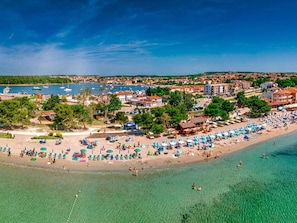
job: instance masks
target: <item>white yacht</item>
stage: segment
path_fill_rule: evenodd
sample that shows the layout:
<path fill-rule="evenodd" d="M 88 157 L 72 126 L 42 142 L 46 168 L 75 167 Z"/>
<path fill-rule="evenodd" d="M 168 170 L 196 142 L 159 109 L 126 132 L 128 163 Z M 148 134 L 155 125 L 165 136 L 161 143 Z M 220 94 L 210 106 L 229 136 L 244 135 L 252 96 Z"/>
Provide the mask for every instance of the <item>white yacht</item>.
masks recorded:
<path fill-rule="evenodd" d="M 33 86 L 32 89 L 33 90 L 41 90 L 41 88 L 37 86 Z"/>

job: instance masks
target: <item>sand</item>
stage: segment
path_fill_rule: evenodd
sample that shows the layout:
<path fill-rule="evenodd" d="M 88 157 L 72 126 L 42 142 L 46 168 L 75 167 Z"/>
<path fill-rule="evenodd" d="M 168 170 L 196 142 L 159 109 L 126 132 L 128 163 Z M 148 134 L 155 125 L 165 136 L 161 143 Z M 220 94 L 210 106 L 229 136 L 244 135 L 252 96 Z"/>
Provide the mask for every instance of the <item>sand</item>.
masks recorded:
<path fill-rule="evenodd" d="M 97 139 L 98 145 L 92 149 L 87 149 L 86 158 L 79 158 L 85 162 L 77 161 L 72 161 L 72 156 L 73 152 L 80 152 L 80 149 L 87 147 L 80 144 L 79 140 L 83 139 L 90 135 L 90 131 L 79 132 L 75 133 L 64 133 L 61 145 L 55 145 L 55 140 L 47 140 L 45 144 L 39 144 L 39 140 L 32 140 L 32 136 L 48 134 L 46 133 L 37 133 L 33 128 L 26 131 L 11 131 L 15 135 L 15 139 L 0 139 L 0 146 L 4 147 L 7 146 L 11 148 L 11 156 L 6 152 L 0 152 L 0 162 L 9 165 L 17 165 L 36 168 L 43 168 L 49 170 L 55 170 L 66 171 L 70 173 L 75 172 L 104 172 L 127 171 L 130 167 L 132 170 L 136 169 L 140 171 L 148 171 L 153 169 L 168 168 L 174 165 L 183 165 L 198 162 L 211 162 L 212 159 L 219 158 L 226 155 L 240 150 L 261 142 L 272 139 L 278 136 L 297 130 L 297 124 L 293 123 L 285 127 L 281 127 L 275 128 L 269 125 L 259 133 L 248 134 L 250 140 L 244 140 L 242 135 L 231 138 L 215 141 L 215 147 L 207 150 L 198 150 L 197 146 L 191 147 L 182 146 L 182 153 L 178 158 L 174 157 L 177 149 L 165 150 L 168 154 L 163 154 L 156 156 L 148 156 L 148 151 L 154 152 L 157 150 L 152 147 L 152 143 L 166 141 L 169 143 L 170 139 L 163 137 L 153 139 L 149 139 L 144 136 L 132 136 L 130 141 L 126 143 L 127 137 L 121 137 L 116 143 L 111 143 L 102 138 Z M 114 154 L 125 154 L 129 151 L 119 151 L 116 147 L 120 144 L 124 144 L 132 146 L 128 153 L 133 153 L 133 146 L 141 148 L 142 159 L 122 160 L 88 160 L 88 156 L 94 154 L 106 154 L 107 149 L 112 149 Z M 41 147 L 47 147 L 46 154 L 53 153 L 60 154 L 64 154 L 69 147 L 71 150 L 64 160 L 56 158 L 56 163 L 50 164 L 48 158 L 41 158 L 37 156 L 37 161 L 31 161 L 31 157 L 24 155 L 21 159 L 20 154 L 25 147 L 28 151 L 34 149 L 39 152 Z M 235 128 L 244 127 L 249 123 L 255 122 L 259 125 L 264 120 L 256 119 L 252 119 L 247 122 L 232 124 L 228 126 L 220 127 L 213 129 L 211 133 L 231 130 Z M 285 113 L 279 113 L 275 116 L 282 117 Z M 185 139 L 186 137 L 178 135 L 177 139 L 181 138 Z M 198 132 L 197 136 L 199 137 L 204 133 Z M 187 136 L 193 139 L 194 135 Z M 207 158 L 207 154 L 211 155 Z"/>

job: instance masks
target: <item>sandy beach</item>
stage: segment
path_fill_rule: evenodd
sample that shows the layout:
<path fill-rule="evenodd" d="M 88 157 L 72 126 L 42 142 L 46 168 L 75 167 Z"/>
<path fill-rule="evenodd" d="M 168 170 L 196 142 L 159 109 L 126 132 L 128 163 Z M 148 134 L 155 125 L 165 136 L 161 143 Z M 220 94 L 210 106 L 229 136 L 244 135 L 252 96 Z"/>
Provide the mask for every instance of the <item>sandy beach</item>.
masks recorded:
<path fill-rule="evenodd" d="M 285 127 L 282 122 L 276 129 L 274 125 L 267 125 L 262 131 L 247 134 L 249 140 L 244 140 L 244 135 L 240 134 L 240 136 L 228 137 L 228 139 L 214 140 L 214 147 L 206 150 L 197 147 L 199 146 L 188 147 L 184 145 L 179 149 L 183 152 L 179 156 L 175 156 L 177 149 L 166 149 L 159 155 L 148 155 L 148 153 L 155 153 L 156 149 L 152 147 L 153 142 L 158 142 L 160 145 L 163 141 L 170 142 L 170 139 L 164 136 L 153 139 L 149 139 L 145 136 L 131 136 L 128 142 L 128 136 L 120 137 L 117 142 L 111 143 L 103 138 L 95 139 L 88 139 L 91 141 L 96 141 L 97 145 L 93 149 L 89 149 L 79 141 L 90 136 L 90 131 L 71 133 L 63 133 L 63 139 L 61 145 L 55 145 L 56 140 L 47 140 L 45 144 L 40 144 L 38 140 L 30 139 L 38 135 L 44 135 L 48 133 L 35 132 L 33 128 L 26 131 L 11 131 L 15 135 L 14 139 L 0 139 L 0 147 L 9 147 L 11 152 L 9 157 L 7 151 L 3 153 L 3 148 L 0 154 L 0 162 L 9 165 L 16 165 L 53 170 L 57 170 L 71 172 L 103 172 L 128 171 L 130 167 L 132 170 L 147 171 L 154 169 L 167 168 L 177 165 L 184 165 L 197 162 L 212 162 L 212 160 L 240 150 L 261 142 L 268 140 L 272 140 L 276 137 L 297 130 L 297 124 L 288 121 Z M 141 159 L 137 157 L 133 159 L 113 160 L 108 159 L 102 160 L 93 160 L 93 156 L 102 154 L 106 154 L 107 150 L 113 150 L 112 155 L 134 153 L 134 147 L 140 149 Z M 260 124 L 263 123 L 263 119 L 254 119 L 246 122 L 238 123 L 213 129 L 211 133 L 226 131 L 234 129 L 238 129 L 252 123 Z M 21 152 L 25 147 L 27 151 L 33 150 L 39 153 L 41 147 L 46 147 L 46 157 L 42 158 L 37 155 L 35 161 L 30 160 L 33 157 L 26 155 L 20 156 Z M 74 152 L 80 152 L 81 149 L 86 149 L 86 154 L 85 158 L 80 158 L 76 161 L 71 160 Z M 186 136 L 178 135 L 176 141 L 181 138 L 184 140 L 188 137 L 192 138 L 195 136 L 208 135 L 198 132 L 198 134 Z M 270 118 L 278 118 L 280 121 L 284 115 L 291 115 L 288 113 L 278 113 Z M 56 154 L 55 163 L 51 162 L 48 157 L 49 153 Z M 124 144 L 131 149 L 120 150 L 116 147 L 120 147 Z M 87 159 L 91 154 L 92 160 Z M 58 154 L 62 155 L 58 159 Z M 70 148 L 70 152 L 66 151 Z"/>

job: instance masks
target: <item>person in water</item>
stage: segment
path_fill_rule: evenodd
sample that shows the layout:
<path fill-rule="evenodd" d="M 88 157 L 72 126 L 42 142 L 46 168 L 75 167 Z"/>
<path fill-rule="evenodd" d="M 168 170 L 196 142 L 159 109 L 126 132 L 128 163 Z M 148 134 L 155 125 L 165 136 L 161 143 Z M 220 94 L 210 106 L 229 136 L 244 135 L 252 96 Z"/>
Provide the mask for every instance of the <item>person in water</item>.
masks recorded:
<path fill-rule="evenodd" d="M 192 185 L 192 189 L 196 190 L 196 184 L 194 182 Z"/>

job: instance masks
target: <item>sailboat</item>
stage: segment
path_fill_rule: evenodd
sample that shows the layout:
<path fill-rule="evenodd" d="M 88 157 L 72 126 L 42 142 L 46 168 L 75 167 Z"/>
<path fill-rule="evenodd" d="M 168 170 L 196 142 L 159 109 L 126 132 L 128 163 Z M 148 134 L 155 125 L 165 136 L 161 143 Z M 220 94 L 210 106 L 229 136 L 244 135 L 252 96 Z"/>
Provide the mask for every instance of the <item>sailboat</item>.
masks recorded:
<path fill-rule="evenodd" d="M 65 93 L 66 92 L 69 92 L 73 90 L 70 88 L 69 87 L 69 83 L 67 88 L 64 88 Z"/>
<path fill-rule="evenodd" d="M 62 81 L 62 86 L 60 86 L 60 89 L 64 89 L 65 88 L 63 84 L 63 83 Z"/>
<path fill-rule="evenodd" d="M 47 82 L 44 86 L 43 84 L 43 88 L 49 88 L 49 86 Z"/>

